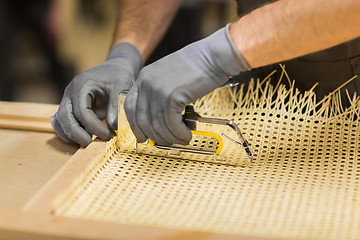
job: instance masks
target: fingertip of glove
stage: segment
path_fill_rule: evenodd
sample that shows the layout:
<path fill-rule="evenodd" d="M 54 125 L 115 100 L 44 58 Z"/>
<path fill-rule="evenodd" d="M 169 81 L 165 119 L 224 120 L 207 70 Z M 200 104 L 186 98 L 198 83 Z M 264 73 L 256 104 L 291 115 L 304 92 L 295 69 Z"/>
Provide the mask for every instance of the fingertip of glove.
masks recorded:
<path fill-rule="evenodd" d="M 181 132 L 181 136 L 179 133 L 179 136 L 178 134 L 179 140 L 178 144 L 187 145 L 188 145 L 192 138 L 192 134 L 189 128 L 187 128 L 185 124 L 181 126 L 183 127 L 183 128 Z"/>
<path fill-rule="evenodd" d="M 101 139 L 105 141 L 107 141 L 111 139 L 111 134 L 109 130 L 108 132 L 104 134 L 104 135 Z"/>
<path fill-rule="evenodd" d="M 183 139 L 179 142 L 177 143 L 183 145 L 188 145 L 190 143 L 191 139 L 191 137 L 189 138 Z"/>
<path fill-rule="evenodd" d="M 108 126 L 112 129 L 115 130 L 117 130 L 118 126 L 117 125 L 118 121 L 117 116 L 113 116 L 110 114 L 108 114 L 106 121 Z"/>
<path fill-rule="evenodd" d="M 87 142 L 83 141 L 85 142 L 80 143 L 80 146 L 84 148 L 85 148 L 93 141 Z"/>
<path fill-rule="evenodd" d="M 148 138 L 142 134 L 140 135 L 142 136 L 138 136 L 135 134 L 137 141 L 137 142 L 142 143 L 144 143 Z"/>
<path fill-rule="evenodd" d="M 50 123 L 55 132 L 58 136 L 59 137 L 64 141 L 70 143 L 71 141 L 66 135 L 63 130 L 61 126 L 57 120 L 54 114 L 51 118 L 51 122 Z"/>
<path fill-rule="evenodd" d="M 92 141 L 93 140 L 91 136 L 89 135 L 85 135 L 85 134 L 80 137 L 76 139 L 76 141 L 81 147 L 86 148 Z"/>
<path fill-rule="evenodd" d="M 109 123 L 108 122 L 109 127 L 114 130 L 117 130 L 118 129 L 117 120 Z"/>
<path fill-rule="evenodd" d="M 54 114 L 53 116 L 52 114 L 50 123 L 53 129 L 55 130 L 55 122 L 57 121 Z"/>
<path fill-rule="evenodd" d="M 101 130 L 103 131 L 98 131 L 97 134 L 95 134 L 97 137 L 104 141 L 107 141 L 111 139 L 111 134 L 110 130 L 106 128 L 106 129 Z"/>

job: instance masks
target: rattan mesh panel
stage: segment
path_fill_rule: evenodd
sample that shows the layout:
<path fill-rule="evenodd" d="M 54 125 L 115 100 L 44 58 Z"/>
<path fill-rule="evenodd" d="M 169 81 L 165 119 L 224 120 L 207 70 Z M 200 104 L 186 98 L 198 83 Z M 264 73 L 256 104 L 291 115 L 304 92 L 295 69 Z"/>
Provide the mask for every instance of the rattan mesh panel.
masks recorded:
<path fill-rule="evenodd" d="M 317 239 L 360 239 L 360 166 L 359 157 L 360 137 L 358 117 L 359 113 L 359 100 L 353 97 L 352 106 L 346 110 L 340 107 L 338 93 L 334 93 L 319 104 L 315 100 L 315 96 L 311 91 L 302 95 L 292 86 L 288 90 L 282 84 L 274 88 L 265 81 L 261 83 L 251 82 L 246 91 L 243 87 L 233 90 L 224 89 L 216 91 L 195 104 L 202 115 L 228 118 L 238 123 L 252 147 L 254 160 L 249 167 L 238 167 L 186 160 L 141 155 L 119 152 L 115 138 L 108 142 L 106 151 L 92 162 L 88 168 L 74 183 L 72 187 L 57 199 L 54 209 L 56 215 L 95 219 L 114 222 L 226 233 L 284 238 Z"/>

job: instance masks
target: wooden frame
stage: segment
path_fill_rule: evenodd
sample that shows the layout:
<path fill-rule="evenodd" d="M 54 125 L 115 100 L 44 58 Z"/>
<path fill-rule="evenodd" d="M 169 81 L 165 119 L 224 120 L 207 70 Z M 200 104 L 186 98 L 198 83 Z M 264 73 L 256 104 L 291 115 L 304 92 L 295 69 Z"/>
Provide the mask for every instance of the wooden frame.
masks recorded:
<path fill-rule="evenodd" d="M 145 226 L 114 223 L 56 216 L 52 214 L 52 204 L 57 195 L 70 186 L 72 182 L 87 166 L 90 161 L 104 150 L 106 142 L 96 140 L 85 149 L 78 150 L 48 182 L 43 186 L 41 190 L 30 199 L 21 210 L 9 209 L 0 209 L 0 239 L 20 239 L 33 240 L 52 239 L 56 240 L 61 239 L 127 239 L 131 240 L 142 239 L 172 239 L 177 240 L 206 239 L 210 240 L 217 239 L 225 240 L 240 239 L 248 240 L 253 239 L 265 239 L 256 237 L 230 235 L 217 233 L 190 231 Z M 52 131 L 50 124 L 50 117 L 57 110 L 57 105 L 28 104 L 6 103 L 0 101 L 0 127 L 41 131 Z"/>
<path fill-rule="evenodd" d="M 40 131 L 53 132 L 50 122 L 51 117 L 56 111 L 59 105 L 47 104 L 26 103 L 4 102 L 0 102 L 0 127 L 3 128 Z"/>
<path fill-rule="evenodd" d="M 93 157 L 102 152 L 105 146 L 105 142 L 95 141 L 85 149 L 80 149 L 44 186 L 24 207 L 21 211 L 13 210 L 0 210 L 0 236 L 9 239 L 130 239 L 175 239 L 210 239 L 208 240 L 217 239 L 225 240 L 240 239 L 265 239 L 246 236 L 237 236 L 205 232 L 187 231 L 154 227 L 114 223 L 63 217 L 54 216 L 52 213 L 52 204 L 53 200 L 61 191 L 66 189 L 72 182 L 86 167 Z"/>

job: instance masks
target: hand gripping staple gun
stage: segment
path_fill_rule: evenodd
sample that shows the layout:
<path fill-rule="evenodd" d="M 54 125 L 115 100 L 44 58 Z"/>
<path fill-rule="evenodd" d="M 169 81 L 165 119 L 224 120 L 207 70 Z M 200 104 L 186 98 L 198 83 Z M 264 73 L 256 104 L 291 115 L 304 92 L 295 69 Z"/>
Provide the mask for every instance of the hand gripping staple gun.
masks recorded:
<path fill-rule="evenodd" d="M 188 145 L 172 144 L 174 145 L 160 145 L 149 139 L 143 143 L 137 142 L 135 137 L 132 132 L 127 120 L 123 105 L 126 97 L 126 93 L 119 94 L 118 110 L 118 145 L 121 151 L 129 152 L 133 152 L 161 157 L 177 158 L 191 160 L 201 161 L 239 166 L 246 166 L 252 161 L 253 155 L 249 147 L 249 143 L 244 137 L 238 126 L 232 121 L 224 119 L 201 117 L 194 109 L 193 105 L 187 105 L 183 114 L 183 121 L 191 131 L 193 135 L 192 139 Z"/>

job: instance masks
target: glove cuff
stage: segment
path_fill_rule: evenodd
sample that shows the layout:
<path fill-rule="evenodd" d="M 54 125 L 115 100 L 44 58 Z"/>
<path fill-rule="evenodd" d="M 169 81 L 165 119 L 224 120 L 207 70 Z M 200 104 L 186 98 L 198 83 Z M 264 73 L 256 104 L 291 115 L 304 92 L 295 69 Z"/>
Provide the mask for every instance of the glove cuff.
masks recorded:
<path fill-rule="evenodd" d="M 230 24 L 227 24 L 225 27 L 217 31 L 205 39 L 208 40 L 208 47 L 210 48 L 210 52 L 215 65 L 228 77 L 237 75 L 241 72 L 251 70 L 251 68 L 245 59 L 241 54 L 236 48 L 229 33 Z"/>
<path fill-rule="evenodd" d="M 106 61 L 116 58 L 120 58 L 127 59 L 132 67 L 133 67 L 134 72 L 137 73 L 140 71 L 143 66 L 143 60 L 141 54 L 133 44 L 127 42 L 123 42 L 114 46 L 110 51 L 106 58 Z"/>
<path fill-rule="evenodd" d="M 251 68 L 244 57 L 241 54 L 236 47 L 233 41 L 229 32 L 229 30 L 231 23 L 228 23 L 225 27 L 225 31 L 226 37 L 229 43 L 241 66 L 243 70 L 243 71 L 247 71 L 251 70 Z"/>

